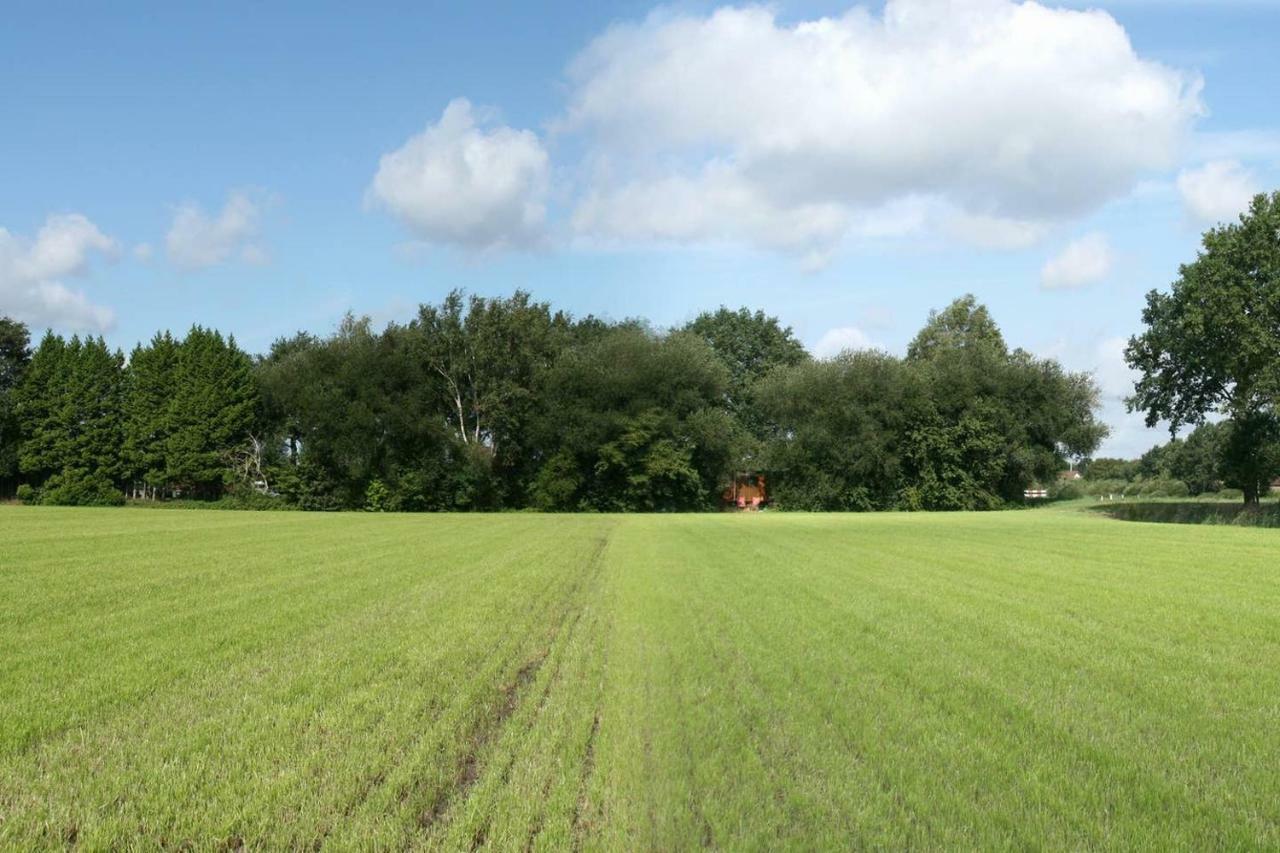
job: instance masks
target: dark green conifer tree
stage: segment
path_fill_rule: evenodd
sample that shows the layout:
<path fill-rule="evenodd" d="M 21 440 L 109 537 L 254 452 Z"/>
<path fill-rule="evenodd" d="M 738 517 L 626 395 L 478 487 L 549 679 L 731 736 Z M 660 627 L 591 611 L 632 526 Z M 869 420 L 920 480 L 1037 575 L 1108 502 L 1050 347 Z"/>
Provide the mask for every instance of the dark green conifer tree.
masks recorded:
<path fill-rule="evenodd" d="M 123 432 L 121 408 L 123 384 L 123 354 L 110 351 L 102 337 L 65 340 L 49 332 L 35 352 L 17 392 L 17 412 L 22 442 L 19 453 L 19 468 L 31 483 L 42 490 L 44 502 L 75 504 L 118 503 L 122 496 L 117 486 L 123 474 L 121 455 Z"/>
<path fill-rule="evenodd" d="M 27 325 L 0 315 L 0 494 L 11 494 L 17 483 L 19 436 L 18 424 L 15 410 L 16 402 L 14 395 L 30 360 L 29 335 Z"/>
<path fill-rule="evenodd" d="M 176 389 L 175 378 L 179 345 L 167 330 L 156 334 L 148 346 L 138 345 L 133 351 L 125 374 L 124 425 L 125 435 L 123 453 L 128 476 L 136 496 L 154 497 L 165 492 L 168 474 L 166 456 L 167 442 L 172 430 L 173 413 L 170 404 Z"/>
<path fill-rule="evenodd" d="M 203 497 L 215 496 L 231 481 L 230 454 L 251 432 L 258 403 L 258 394 L 250 358 L 237 347 L 233 337 L 224 340 L 217 331 L 194 326 L 178 348 L 174 374 L 174 389 L 170 401 L 169 431 L 165 446 L 168 481 L 190 494 Z"/>

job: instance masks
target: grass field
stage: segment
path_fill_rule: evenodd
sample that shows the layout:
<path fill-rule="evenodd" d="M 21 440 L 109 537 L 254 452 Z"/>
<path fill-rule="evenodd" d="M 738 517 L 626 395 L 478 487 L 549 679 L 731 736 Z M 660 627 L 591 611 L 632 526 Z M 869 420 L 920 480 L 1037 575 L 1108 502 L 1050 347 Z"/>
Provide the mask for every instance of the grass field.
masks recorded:
<path fill-rule="evenodd" d="M 0 848 L 125 846 L 405 848 L 766 849 L 846 846 L 1236 848 L 1280 845 L 1280 534 L 1273 530 L 1127 523 L 1080 512 L 1037 511 L 974 515 L 452 516 L 72 510 L 0 507 Z"/>

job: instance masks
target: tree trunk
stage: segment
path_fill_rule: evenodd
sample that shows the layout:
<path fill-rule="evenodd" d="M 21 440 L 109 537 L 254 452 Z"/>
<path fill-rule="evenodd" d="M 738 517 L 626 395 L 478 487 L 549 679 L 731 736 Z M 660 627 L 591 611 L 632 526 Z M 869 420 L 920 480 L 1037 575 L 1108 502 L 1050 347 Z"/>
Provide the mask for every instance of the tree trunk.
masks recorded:
<path fill-rule="evenodd" d="M 1246 508 L 1260 505 L 1260 491 L 1256 483 L 1246 483 L 1243 489 L 1243 499 Z"/>

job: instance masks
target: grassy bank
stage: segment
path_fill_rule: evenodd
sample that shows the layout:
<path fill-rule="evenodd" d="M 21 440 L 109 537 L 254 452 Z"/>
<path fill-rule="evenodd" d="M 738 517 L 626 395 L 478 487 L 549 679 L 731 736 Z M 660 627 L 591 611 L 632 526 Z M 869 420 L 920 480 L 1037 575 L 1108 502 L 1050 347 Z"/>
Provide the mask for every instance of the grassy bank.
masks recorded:
<path fill-rule="evenodd" d="M 1266 502 L 1258 506 L 1246 507 L 1240 502 L 1172 501 L 1135 501 L 1099 504 L 1090 506 L 1091 511 L 1120 520 L 1162 523 L 1228 525 L 1254 527 L 1280 527 L 1280 503 Z"/>

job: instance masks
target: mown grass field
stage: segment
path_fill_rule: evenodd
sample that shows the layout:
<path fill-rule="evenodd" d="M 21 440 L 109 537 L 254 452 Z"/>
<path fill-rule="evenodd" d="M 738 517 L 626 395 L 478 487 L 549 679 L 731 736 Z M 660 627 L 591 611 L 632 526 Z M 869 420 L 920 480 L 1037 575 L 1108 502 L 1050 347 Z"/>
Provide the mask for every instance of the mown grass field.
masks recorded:
<path fill-rule="evenodd" d="M 1275 530 L 1127 523 L 1080 512 L 831 516 L 397 516 L 1 508 L 0 513 L 0 848 L 128 846 L 403 848 L 764 849 L 866 846 L 1236 848 L 1280 845 L 1280 537 Z"/>

